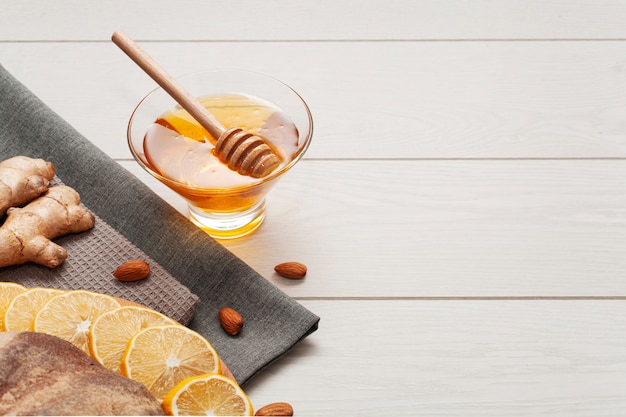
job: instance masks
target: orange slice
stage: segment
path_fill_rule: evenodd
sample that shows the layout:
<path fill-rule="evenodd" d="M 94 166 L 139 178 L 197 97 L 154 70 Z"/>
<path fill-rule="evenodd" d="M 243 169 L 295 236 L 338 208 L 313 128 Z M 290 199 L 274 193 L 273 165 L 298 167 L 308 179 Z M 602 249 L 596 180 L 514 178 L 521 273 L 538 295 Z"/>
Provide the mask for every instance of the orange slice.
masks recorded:
<path fill-rule="evenodd" d="M 253 408 L 249 398 L 236 382 L 226 377 L 216 374 L 206 374 L 185 379 L 173 388 L 166 396 L 163 401 L 163 408 L 166 414 L 176 416 L 182 415 L 197 416 L 217 415 L 240 416 L 253 416 Z"/>
<path fill-rule="evenodd" d="M 102 314 L 94 321 L 90 330 L 89 347 L 92 357 L 109 369 L 119 373 L 121 360 L 128 343 L 136 333 L 148 327 L 160 325 L 175 325 L 179 323 L 156 311 L 147 308 L 136 306 L 123 306 Z"/>
<path fill-rule="evenodd" d="M 162 400 L 171 389 L 186 378 L 203 374 L 220 372 L 220 362 L 216 351 L 203 336 L 181 325 L 168 325 L 162 326 L 149 327 L 137 333 L 129 342 L 121 362 L 121 374 L 144 384 L 158 400 Z"/>
<path fill-rule="evenodd" d="M 9 305 L 5 313 L 4 320 L 5 331 L 34 331 L 34 321 L 36 316 L 39 311 L 51 298 L 64 292 L 63 290 L 53 289 L 49 288 L 35 287 L 22 292 L 15 296 Z"/>
<path fill-rule="evenodd" d="M 83 290 L 77 290 L 58 295 L 50 299 L 41 309 L 36 316 L 34 324 L 34 331 L 54 335 L 71 342 L 89 355 L 89 329 L 96 318 L 105 312 L 120 307 L 120 303 L 112 297 L 107 295 Z"/>
<path fill-rule="evenodd" d="M 14 297 L 22 292 L 26 291 L 27 288 L 19 284 L 11 282 L 0 282 L 0 331 L 5 331 L 4 323 L 4 319 L 5 313 L 11 302 Z"/>

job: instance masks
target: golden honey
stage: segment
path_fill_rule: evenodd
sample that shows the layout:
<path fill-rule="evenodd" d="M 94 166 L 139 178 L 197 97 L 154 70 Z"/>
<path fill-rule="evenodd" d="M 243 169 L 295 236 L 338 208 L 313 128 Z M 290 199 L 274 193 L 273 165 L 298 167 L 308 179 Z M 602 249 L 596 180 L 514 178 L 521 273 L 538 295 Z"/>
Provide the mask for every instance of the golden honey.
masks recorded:
<path fill-rule="evenodd" d="M 166 184 L 200 210 L 223 213 L 244 211 L 252 208 L 261 202 L 267 190 L 265 184 L 255 187 L 248 187 L 253 184 L 264 183 L 262 179 L 242 175 L 230 169 L 216 156 L 214 151 L 216 140 L 183 109 L 177 107 L 162 114 L 146 132 L 143 145 L 148 167 L 165 179 Z M 233 127 L 240 127 L 262 137 L 282 160 L 282 164 L 275 173 L 291 161 L 298 152 L 300 147 L 298 130 L 292 120 L 276 106 L 260 98 L 241 94 L 226 94 L 201 97 L 200 101 L 226 129 Z"/>

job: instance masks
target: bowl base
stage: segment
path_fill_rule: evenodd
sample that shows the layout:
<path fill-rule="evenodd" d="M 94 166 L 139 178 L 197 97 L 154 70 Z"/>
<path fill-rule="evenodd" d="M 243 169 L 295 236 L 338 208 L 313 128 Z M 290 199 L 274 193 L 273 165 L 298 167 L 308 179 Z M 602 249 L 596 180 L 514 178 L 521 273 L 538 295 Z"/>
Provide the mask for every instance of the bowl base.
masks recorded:
<path fill-rule="evenodd" d="M 262 223 L 265 217 L 265 201 L 263 200 L 250 209 L 243 212 L 223 214 L 224 213 L 210 213 L 189 205 L 189 219 L 197 226 L 216 239 L 233 239 L 245 236 L 255 231 Z"/>

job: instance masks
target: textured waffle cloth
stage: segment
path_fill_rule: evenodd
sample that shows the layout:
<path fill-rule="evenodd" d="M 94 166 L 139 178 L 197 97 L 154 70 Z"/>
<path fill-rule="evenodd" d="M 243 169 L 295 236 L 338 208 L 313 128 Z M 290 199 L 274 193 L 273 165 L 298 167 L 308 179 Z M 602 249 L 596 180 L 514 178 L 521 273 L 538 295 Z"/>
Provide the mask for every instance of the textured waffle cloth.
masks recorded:
<path fill-rule="evenodd" d="M 88 232 L 55 240 L 70 250 L 70 256 L 58 272 L 34 265 L 24 265 L 0 269 L 0 280 L 21 282 L 29 286 L 42 286 L 92 289 L 123 297 L 165 312 L 203 335 L 212 343 L 239 383 L 243 384 L 260 370 L 281 356 L 299 341 L 317 329 L 319 318 L 279 290 L 226 249 L 199 229 L 75 130 L 4 69 L 0 65 L 0 160 L 19 155 L 45 159 L 54 164 L 58 178 L 79 193 L 83 204 L 97 216 L 97 226 Z M 122 262 L 131 258 L 146 259 L 151 265 L 153 273 L 146 281 L 128 285 L 111 280 L 111 272 Z M 221 328 L 217 317 L 219 309 L 226 306 L 239 310 L 247 324 L 237 337 L 228 336 Z"/>
<path fill-rule="evenodd" d="M 54 241 L 67 250 L 70 255 L 66 261 L 54 270 L 32 263 L 6 268 L 0 270 L 0 280 L 17 282 L 28 287 L 44 287 L 66 289 L 84 289 L 104 293 L 139 303 L 163 313 L 175 320 L 186 325 L 190 323 L 196 311 L 199 298 L 173 277 L 160 265 L 148 256 L 100 218 L 96 217 L 96 223 L 93 229 L 83 233 L 64 236 Z M 118 266 L 131 259 L 142 259 L 150 265 L 151 271 L 148 279 L 135 282 L 120 282 L 112 274 Z"/>

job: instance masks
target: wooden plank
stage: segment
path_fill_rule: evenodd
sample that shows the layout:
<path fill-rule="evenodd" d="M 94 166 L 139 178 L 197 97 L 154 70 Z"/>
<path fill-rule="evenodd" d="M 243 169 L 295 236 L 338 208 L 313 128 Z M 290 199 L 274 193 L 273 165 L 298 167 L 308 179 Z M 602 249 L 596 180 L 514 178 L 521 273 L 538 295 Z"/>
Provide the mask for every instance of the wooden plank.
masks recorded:
<path fill-rule="evenodd" d="M 626 257 L 626 160 L 593 160 L 481 161 L 302 161 L 268 195 L 267 221 L 253 236 L 223 244 L 272 282 L 294 297 L 378 297 L 621 296 L 626 296 Z M 310 267 L 305 280 L 293 282 L 276 276 L 272 268 L 279 262 L 301 261 Z M 165 189 L 131 161 L 122 164 L 156 190 Z M 162 196 L 183 212 L 185 204 L 168 191 Z"/>
<path fill-rule="evenodd" d="M 549 158 L 626 157 L 625 125 L 626 95 L 626 73 L 623 69 L 625 54 L 622 42 L 444 43 L 397 42 L 393 43 L 318 43 L 162 43 L 146 45 L 150 53 L 174 74 L 182 74 L 205 68 L 243 68 L 268 73 L 290 84 L 305 97 L 312 110 L 315 124 L 314 139 L 307 158 Z M 3 65 L 71 124 L 114 158 L 128 158 L 130 154 L 124 145 L 126 124 L 133 107 L 156 84 L 111 43 L 68 43 L 36 44 L 0 43 Z"/>
<path fill-rule="evenodd" d="M 53 2 L 34 0 L 20 0 L 3 4 L 0 16 L 0 40 L 107 40 L 113 30 L 120 28 L 127 30 L 137 39 L 168 40 L 276 40 L 417 39 L 589 39 L 626 37 L 626 4 L 620 0 L 588 1 L 582 0 L 572 1 L 510 0 L 502 1 L 476 0 L 469 3 L 463 0 L 409 0 L 389 2 L 377 0 L 362 0 L 357 4 L 349 0 L 322 0 L 314 2 L 296 2 L 285 0 L 258 2 L 235 0 L 224 2 L 198 0 L 177 2 L 175 6 L 166 1 L 132 1 L 116 0 L 103 2 L 72 0 L 57 0 Z"/>
<path fill-rule="evenodd" d="M 342 415 L 375 416 L 475 416 L 590 417 L 620 415 L 626 406 L 626 381 L 623 376 L 626 353 L 623 342 L 626 323 L 626 307 L 622 301 L 306 301 L 302 303 L 321 317 L 320 329 L 244 387 L 256 407 L 275 401 L 291 402 L 297 416 Z"/>

